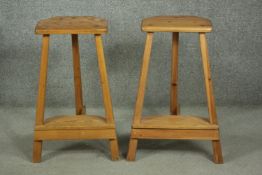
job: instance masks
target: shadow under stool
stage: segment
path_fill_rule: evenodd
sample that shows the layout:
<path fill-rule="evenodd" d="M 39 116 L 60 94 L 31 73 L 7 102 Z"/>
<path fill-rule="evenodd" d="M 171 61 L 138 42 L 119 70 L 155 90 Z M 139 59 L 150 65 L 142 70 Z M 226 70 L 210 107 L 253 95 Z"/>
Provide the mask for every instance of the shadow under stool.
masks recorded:
<path fill-rule="evenodd" d="M 36 112 L 36 118 L 34 134 L 33 155 L 33 162 L 41 162 L 42 142 L 46 140 L 74 140 L 97 139 L 104 139 L 109 140 L 112 160 L 117 160 L 119 157 L 118 144 L 116 135 L 114 118 L 113 114 L 112 105 L 105 63 L 102 39 L 102 34 L 107 33 L 107 21 L 100 18 L 89 16 L 80 16 L 76 17 L 64 16 L 59 17 L 53 17 L 48 19 L 40 20 L 36 26 L 35 33 L 42 35 L 42 49 L 40 69 L 39 85 Z M 48 58 L 49 39 L 51 34 L 70 34 L 72 37 L 73 65 L 74 77 L 75 97 L 76 115 L 65 115 L 55 116 L 45 120 L 44 119 L 46 89 Z M 78 38 L 78 34 L 90 34 L 94 35 L 95 39 L 101 83 L 105 110 L 105 117 L 86 114 L 85 106 L 84 106 L 83 102 L 80 65 L 80 58 Z"/>
<path fill-rule="evenodd" d="M 206 37 L 206 33 L 212 31 L 212 25 L 210 20 L 204 18 L 192 16 L 158 16 L 144 19 L 142 22 L 142 31 L 147 32 L 144 52 L 137 96 L 134 113 L 128 152 L 127 155 L 127 159 L 131 161 L 135 159 L 138 141 L 138 139 L 176 139 L 199 140 L 211 140 L 213 149 L 213 161 L 216 163 L 223 163 L 222 153 L 220 140 L 219 127 L 217 122 L 217 118 L 211 78 Z M 178 57 L 179 35 L 180 32 L 190 32 L 199 33 L 201 54 L 202 54 L 202 62 L 203 66 L 206 92 L 209 116 L 209 120 L 198 116 L 184 116 L 179 114 L 179 106 L 177 98 L 178 74 Z M 142 117 L 142 111 L 149 65 L 153 36 L 154 32 L 172 32 L 172 52 L 171 75 L 170 98 L 170 115 L 152 116 L 148 116 Z"/>

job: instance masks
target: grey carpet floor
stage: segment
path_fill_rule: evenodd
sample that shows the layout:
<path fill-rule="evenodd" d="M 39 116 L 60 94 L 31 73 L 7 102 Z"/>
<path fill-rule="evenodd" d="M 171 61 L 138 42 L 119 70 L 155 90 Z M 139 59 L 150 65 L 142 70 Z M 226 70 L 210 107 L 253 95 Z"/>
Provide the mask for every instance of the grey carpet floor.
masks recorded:
<path fill-rule="evenodd" d="M 222 144 L 225 164 L 221 165 L 217 165 L 212 162 L 212 154 L 211 143 L 207 141 L 149 140 L 141 140 L 138 144 L 137 158 L 135 162 L 129 162 L 125 160 L 132 116 L 132 109 L 120 109 L 116 108 L 114 112 L 117 124 L 117 131 L 119 139 L 121 152 L 121 159 L 118 161 L 111 161 L 108 149 L 108 141 L 54 141 L 44 142 L 43 148 L 42 161 L 39 165 L 31 163 L 32 151 L 32 145 L 34 118 L 34 108 L 20 108 L 0 107 L 0 175 L 27 175 L 36 174 L 55 175 L 80 174 L 91 175 L 95 174 L 116 175 L 133 175 L 137 174 L 148 175 L 190 174 L 211 175 L 235 175 L 239 174 L 248 175 L 260 175 L 262 171 L 262 106 L 251 106 L 247 107 L 241 106 L 232 106 L 230 107 L 218 107 L 219 122 L 221 127 Z M 197 106 L 190 106 L 181 108 L 182 114 L 192 114 L 207 115 L 206 108 Z M 47 108 L 46 115 L 50 116 L 58 114 L 74 113 L 74 108 Z M 152 113 L 153 114 L 168 113 L 168 109 L 164 108 L 148 108 L 143 112 L 146 114 Z M 86 109 L 89 114 L 103 114 L 103 109 Z"/>

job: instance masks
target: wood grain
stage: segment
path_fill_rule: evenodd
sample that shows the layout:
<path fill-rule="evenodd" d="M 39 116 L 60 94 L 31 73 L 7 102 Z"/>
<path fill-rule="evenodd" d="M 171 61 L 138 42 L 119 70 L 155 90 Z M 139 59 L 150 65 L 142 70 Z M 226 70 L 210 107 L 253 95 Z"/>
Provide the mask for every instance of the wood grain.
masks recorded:
<path fill-rule="evenodd" d="M 35 33 L 38 34 L 102 34 L 107 32 L 107 21 L 104 19 L 92 16 L 55 16 L 57 17 L 53 17 L 46 19 L 40 20 L 37 24 L 35 29 Z"/>
<path fill-rule="evenodd" d="M 38 93 L 36 109 L 36 112 L 35 125 L 42 125 L 44 121 L 44 113 L 45 103 L 46 87 L 47 75 L 48 59 L 49 39 L 49 35 L 43 35 L 42 40 L 42 51 L 41 55 L 40 72 L 39 80 Z M 42 141 L 35 141 L 34 139 L 33 148 L 33 159 L 32 161 L 36 163 L 41 161 L 42 145 Z"/>
<path fill-rule="evenodd" d="M 179 39 L 179 33 L 173 33 L 172 38 L 172 50 L 171 67 L 171 77 L 170 94 L 170 113 L 174 115 L 178 115 L 179 113 L 178 96 L 178 63 Z"/>
<path fill-rule="evenodd" d="M 102 36 L 100 35 L 95 35 L 96 49 L 97 49 L 98 63 L 100 75 L 100 79 L 103 95 L 103 99 L 105 111 L 107 121 L 110 122 L 114 122 L 114 118 L 113 113 L 112 104 L 110 92 L 108 79 L 107 76 L 106 64 L 105 63 L 104 53 L 102 40 Z"/>
<path fill-rule="evenodd" d="M 40 73 L 39 80 L 38 93 L 36 109 L 36 125 L 42 124 L 44 120 L 44 113 L 45 103 L 46 87 L 47 77 L 48 59 L 49 40 L 49 35 L 43 35 L 42 42 L 42 50 L 40 68 Z"/>
<path fill-rule="evenodd" d="M 189 130 L 181 129 L 183 130 L 175 129 L 132 129 L 131 137 L 134 139 L 136 138 L 143 139 L 170 139 L 195 140 L 218 140 L 219 138 L 219 134 L 218 130 L 214 129 L 206 130 L 199 130 L 201 129 L 195 130 Z"/>
<path fill-rule="evenodd" d="M 133 128 L 146 128 L 165 129 L 218 129 L 218 125 L 212 124 L 209 123 L 208 120 L 205 119 L 200 117 L 194 116 L 181 116 L 169 115 L 165 116 L 161 115 L 163 116 L 144 116 L 141 121 L 141 122 L 137 124 L 133 124 Z"/>
<path fill-rule="evenodd" d="M 206 35 L 205 33 L 201 33 L 199 34 L 200 42 L 200 47 L 202 56 L 202 60 L 204 72 L 205 83 L 207 99 L 208 107 L 210 122 L 212 124 L 216 124 L 218 123 L 217 118 L 215 103 L 215 101 L 213 91 L 213 87 L 211 77 L 210 66 L 209 62 L 208 49 L 206 37 Z M 219 163 L 219 164 L 223 163 L 222 149 L 221 146 L 220 140 L 215 140 L 217 141 L 212 141 L 213 153 L 213 159 L 215 163 Z"/>
<path fill-rule="evenodd" d="M 118 142 L 116 138 L 114 139 L 109 139 L 110 148 L 111 154 L 111 159 L 114 160 L 118 160 L 119 158 L 119 153 Z"/>
<path fill-rule="evenodd" d="M 217 124 L 217 118 L 215 104 L 213 92 L 213 89 L 211 77 L 210 68 L 208 55 L 208 51 L 206 38 L 205 33 L 201 33 L 199 34 L 200 38 L 200 45 L 202 57 L 202 62 L 203 66 L 205 83 L 206 91 L 208 106 L 210 121 L 211 123 L 216 124 Z"/>
<path fill-rule="evenodd" d="M 133 120 L 134 123 L 139 123 L 141 118 L 143 105 L 144 101 L 144 97 L 145 93 L 146 83 L 149 66 L 151 50 L 152 47 L 153 33 L 147 33 L 145 47 L 144 51 L 143 60 L 140 76 L 138 91 L 137 96 L 135 107 L 134 115 Z"/>
<path fill-rule="evenodd" d="M 213 161 L 218 164 L 223 164 L 223 158 L 221 145 L 220 140 L 214 140 L 212 141 L 213 153 Z"/>
<path fill-rule="evenodd" d="M 76 115 L 85 114 L 85 108 L 83 104 L 82 90 L 81 73 L 80 58 L 79 47 L 78 36 L 77 34 L 73 34 L 71 35 L 72 39 L 72 45 L 73 61 L 74 79 L 75 97 Z"/>
<path fill-rule="evenodd" d="M 129 144 L 127 156 L 127 160 L 130 161 L 134 161 L 136 156 L 137 145 L 138 143 L 138 139 L 132 138 L 131 138 L 129 142 Z M 133 134 L 133 129 L 132 132 Z"/>
<path fill-rule="evenodd" d="M 96 34 L 95 36 L 95 40 L 97 53 L 99 70 L 100 74 L 100 81 L 102 89 L 104 106 L 105 110 L 105 114 L 106 120 L 108 124 L 114 124 L 114 117 L 113 113 L 112 102 L 110 92 L 106 66 L 103 47 L 102 37 L 100 34 Z M 117 140 L 115 135 L 115 138 L 109 140 L 112 160 L 118 160 L 119 158 L 119 152 Z"/>
<path fill-rule="evenodd" d="M 186 16 L 158 16 L 144 19 L 142 23 L 142 30 L 147 32 L 147 36 L 142 67 L 141 71 L 138 91 L 132 127 L 127 156 L 127 160 L 135 160 L 138 139 L 174 139 L 205 140 L 212 140 L 214 163 L 223 163 L 222 151 L 221 147 L 219 131 L 219 127 L 217 123 L 217 119 L 211 78 L 210 73 L 210 69 L 208 57 L 208 52 L 205 32 L 210 32 L 212 29 L 212 23 L 207 19 L 198 17 Z M 201 50 L 205 81 L 209 114 L 209 120 L 203 118 L 198 116 L 189 116 L 177 115 L 180 113 L 178 101 L 177 80 L 178 82 L 178 58 L 179 36 L 179 32 L 199 32 L 200 36 L 200 46 Z M 153 32 L 173 32 L 172 43 L 171 81 L 170 96 L 170 113 L 173 115 L 146 116 L 142 117 L 142 113 L 148 69 L 149 65 Z"/>
<path fill-rule="evenodd" d="M 99 129 L 101 130 L 96 129 L 92 130 L 93 129 L 90 129 L 86 130 L 39 130 L 35 131 L 34 140 L 77 140 L 96 139 L 116 139 L 115 130 L 113 129 Z"/>
<path fill-rule="evenodd" d="M 201 17 L 191 16 L 154 16 L 156 17 L 152 17 L 144 19 L 143 18 L 142 25 L 142 30 L 148 32 L 211 32 L 212 28 L 212 24 L 210 20 Z"/>
<path fill-rule="evenodd" d="M 107 32 L 107 24 L 106 20 L 94 17 L 53 17 L 39 22 L 36 27 L 36 34 L 43 34 L 43 40 L 41 60 L 39 84 L 37 104 L 36 115 L 36 122 L 34 134 L 33 155 L 33 162 L 41 162 L 42 142 L 45 140 L 75 140 L 98 139 L 104 139 L 109 140 L 112 160 L 117 160 L 119 157 L 118 141 L 117 140 L 111 99 L 108 82 L 101 34 Z M 71 34 L 72 40 L 73 65 L 74 75 L 75 95 L 76 115 L 63 115 L 51 117 L 44 121 L 45 96 L 46 90 L 47 69 L 48 57 L 49 34 Z M 95 34 L 96 44 L 101 83 L 105 108 L 105 117 L 90 115 L 86 115 L 85 108 L 83 102 L 80 63 L 80 58 L 78 38 L 78 34 L 91 34 Z"/>
<path fill-rule="evenodd" d="M 104 117 L 88 115 L 62 115 L 58 116 L 55 116 L 47 119 L 43 125 L 37 125 L 35 128 L 35 130 L 75 130 L 80 129 L 78 130 L 89 129 L 98 129 L 115 128 L 114 123 L 107 123 L 107 122 Z"/>
<path fill-rule="evenodd" d="M 33 163 L 37 163 L 41 162 L 42 147 L 42 141 L 40 140 L 34 140 L 33 147 L 33 157 L 32 161 Z"/>

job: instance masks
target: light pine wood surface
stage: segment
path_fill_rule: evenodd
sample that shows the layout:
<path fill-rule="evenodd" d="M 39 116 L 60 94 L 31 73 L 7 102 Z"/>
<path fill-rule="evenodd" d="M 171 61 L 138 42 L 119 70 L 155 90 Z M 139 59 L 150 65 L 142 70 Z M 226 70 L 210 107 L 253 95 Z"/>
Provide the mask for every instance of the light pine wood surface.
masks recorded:
<path fill-rule="evenodd" d="M 102 88 L 103 98 L 104 105 L 106 118 L 109 123 L 110 123 L 114 122 L 114 118 L 113 113 L 112 103 L 109 86 L 105 61 L 103 46 L 102 37 L 101 35 L 95 35 L 96 51 L 97 49 L 98 64 L 100 76 L 100 83 Z"/>
<path fill-rule="evenodd" d="M 46 140 L 82 140 L 93 139 L 91 140 L 100 139 L 105 139 L 107 140 L 112 139 L 116 140 L 115 129 L 85 129 L 81 130 L 81 129 L 76 130 L 76 129 L 71 130 L 65 129 L 67 130 L 60 130 L 62 129 L 56 130 L 52 130 L 39 130 L 35 131 L 34 138 L 34 139 L 36 142 Z M 118 157 L 118 156 L 115 151 L 113 157 Z"/>
<path fill-rule="evenodd" d="M 139 86 L 138 89 L 136 102 L 135 107 L 134 115 L 133 120 L 134 118 L 134 123 L 139 123 L 141 118 L 144 99 L 146 84 L 147 77 L 149 66 L 151 52 L 153 37 L 153 33 L 147 33 L 145 46 L 143 58 L 142 63 L 142 68 L 140 74 Z"/>
<path fill-rule="evenodd" d="M 133 135 L 131 135 L 133 139 L 172 139 L 191 140 L 219 140 L 219 131 L 216 129 L 212 129 L 206 130 L 208 129 L 148 129 L 142 128 L 144 129 L 133 129 L 132 134 Z"/>
<path fill-rule="evenodd" d="M 142 30 L 147 32 L 147 35 L 143 60 L 140 77 L 137 98 L 134 115 L 128 151 L 127 154 L 127 160 L 134 161 L 136 156 L 136 151 L 138 143 L 138 139 L 179 139 L 202 140 L 211 140 L 213 149 L 213 161 L 216 163 L 223 163 L 223 159 L 218 125 L 211 77 L 206 36 L 206 32 L 209 32 L 213 29 L 210 20 L 204 18 L 191 16 L 158 16 L 156 17 L 147 18 L 142 21 Z M 209 118 L 205 118 L 200 116 L 196 116 L 192 115 L 186 116 L 181 115 L 179 110 L 178 93 L 178 58 L 179 36 L 179 32 L 198 32 L 200 39 L 200 45 L 204 75 L 208 108 L 209 114 Z M 152 42 L 152 32 L 172 32 L 172 48 L 171 71 L 170 102 L 170 111 L 171 115 L 146 116 L 142 117 L 143 104 L 150 57 Z"/>
<path fill-rule="evenodd" d="M 203 66 L 205 83 L 207 100 L 208 105 L 209 117 L 210 123 L 214 124 L 218 124 L 217 117 L 216 109 L 215 104 L 215 100 L 213 91 L 213 87 L 211 77 L 210 67 L 209 60 L 208 47 L 206 38 L 206 34 L 201 32 L 202 33 L 199 33 L 200 44 L 200 48 L 202 56 L 202 62 Z M 220 140 L 219 140 L 214 141 L 213 139 L 212 143 L 213 151 L 213 158 L 214 162 L 219 163 L 223 163 L 223 158 L 221 145 Z"/>
<path fill-rule="evenodd" d="M 40 69 L 40 73 L 38 94 L 36 112 L 36 119 L 34 135 L 33 156 L 33 162 L 41 162 L 42 144 L 44 140 L 74 140 L 97 139 L 104 139 L 108 140 L 111 153 L 111 159 L 116 161 L 119 157 L 119 153 L 118 142 L 116 134 L 113 112 L 105 62 L 102 38 L 101 34 L 107 32 L 107 21 L 96 17 L 67 17 L 54 17 L 39 21 L 36 27 L 36 34 L 42 34 L 43 38 L 42 45 L 42 51 Z M 47 76 L 48 56 L 49 38 L 49 34 L 71 34 L 72 40 L 73 65 L 74 79 L 76 115 L 67 115 L 53 116 L 45 120 L 44 119 L 45 100 Z M 87 115 L 85 107 L 83 104 L 82 85 L 81 80 L 79 44 L 78 39 L 78 34 L 94 34 L 98 59 L 98 67 L 100 74 L 100 78 L 103 96 L 105 112 L 105 116 Z"/>
<path fill-rule="evenodd" d="M 156 17 L 152 17 L 143 19 L 142 24 L 142 30 L 148 32 L 211 32 L 212 29 L 212 25 L 211 21 L 205 18 L 193 16 L 154 16 Z"/>
<path fill-rule="evenodd" d="M 36 112 L 35 125 L 42 125 L 44 122 L 44 117 L 45 101 L 46 87 L 47 77 L 48 59 L 49 39 L 49 35 L 43 35 L 42 40 L 42 50 L 41 57 L 40 72 L 38 90 L 38 95 L 36 107 Z M 42 141 L 40 140 L 34 140 L 33 145 L 33 162 L 39 162 L 41 161 L 42 147 Z"/>
<path fill-rule="evenodd" d="M 177 33 L 173 33 L 172 38 L 172 50 L 171 67 L 171 78 L 170 95 L 170 113 L 174 115 L 178 115 L 180 111 L 178 101 L 178 60 L 179 42 L 179 33 L 175 32 Z"/>
<path fill-rule="evenodd" d="M 85 114 L 85 107 L 83 104 L 82 86 L 81 77 L 81 70 L 80 57 L 79 48 L 78 35 L 74 34 L 71 35 L 72 39 L 72 44 L 73 62 L 74 79 L 75 97 L 76 113 L 77 115 L 84 114 Z"/>
<path fill-rule="evenodd" d="M 176 129 L 218 129 L 218 125 L 214 124 L 212 124 L 206 119 L 201 117 L 193 116 L 181 116 L 170 115 L 166 116 L 143 116 L 143 117 L 139 123 L 140 124 L 135 124 L 134 123 L 133 128 L 149 128 Z"/>
<path fill-rule="evenodd" d="M 43 125 L 37 125 L 35 128 L 35 130 L 50 130 L 54 129 L 55 130 L 60 130 L 58 129 L 64 130 L 69 129 L 67 130 L 80 129 L 100 129 L 111 128 L 115 128 L 115 127 L 114 123 L 107 123 L 106 118 L 101 116 L 83 115 L 71 115 L 73 116 L 67 115 L 62 115 L 60 116 L 54 116 L 50 118 L 47 119 Z"/>
<path fill-rule="evenodd" d="M 107 25 L 107 21 L 104 19 L 92 16 L 55 16 L 57 17 L 53 17 L 46 19 L 40 20 L 37 24 L 35 29 L 35 33 L 38 34 L 102 34 L 107 32 L 108 30 Z"/>

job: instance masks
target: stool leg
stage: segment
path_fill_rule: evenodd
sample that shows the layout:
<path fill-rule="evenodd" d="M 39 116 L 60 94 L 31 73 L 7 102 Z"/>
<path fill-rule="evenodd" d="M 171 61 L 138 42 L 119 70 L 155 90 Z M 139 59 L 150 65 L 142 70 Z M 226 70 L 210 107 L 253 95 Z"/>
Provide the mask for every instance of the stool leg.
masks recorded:
<path fill-rule="evenodd" d="M 41 62 L 40 67 L 40 74 L 39 81 L 38 94 L 36 110 L 36 125 L 42 125 L 44 122 L 44 113 L 45 103 L 46 85 L 47 77 L 48 57 L 49 39 L 49 35 L 43 35 L 42 44 Z M 42 141 L 38 140 L 34 140 L 33 149 L 33 160 L 32 160 L 34 163 L 39 162 L 41 161 L 42 143 Z"/>
<path fill-rule="evenodd" d="M 134 119 L 133 122 L 136 123 L 140 123 L 141 118 L 142 114 L 142 110 L 144 101 L 144 97 L 145 93 L 146 83 L 148 71 L 150 59 L 151 50 L 152 46 L 153 33 L 147 33 L 147 34 L 144 53 L 143 58 L 142 68 L 141 70 L 139 84 L 137 96 L 135 107 L 134 115 Z"/>
<path fill-rule="evenodd" d="M 215 104 L 213 93 L 212 82 L 211 78 L 209 61 L 208 56 L 208 50 L 206 38 L 205 33 L 200 33 L 200 43 L 202 58 L 203 69 L 204 71 L 205 83 L 207 99 L 208 107 L 210 122 L 214 124 L 218 123 L 217 122 L 217 120 Z"/>
<path fill-rule="evenodd" d="M 215 102 L 213 94 L 213 89 L 210 71 L 210 68 L 208 54 L 208 49 L 207 44 L 206 37 L 205 33 L 200 33 L 200 46 L 201 50 L 202 58 L 204 73 L 206 90 L 208 107 L 209 113 L 210 123 L 215 124 L 217 124 L 217 117 L 216 113 Z M 212 141 L 213 151 L 213 158 L 215 163 L 223 163 L 223 159 L 221 145 L 220 140 L 214 140 L 216 141 Z"/>
<path fill-rule="evenodd" d="M 104 56 L 103 45 L 102 40 L 102 36 L 100 35 L 95 35 L 96 45 L 97 52 L 98 58 L 98 63 L 100 75 L 100 80 L 102 88 L 104 105 L 105 109 L 106 118 L 108 122 L 114 122 L 112 105 L 110 93 L 108 82 L 107 73 Z"/>
<path fill-rule="evenodd" d="M 104 54 L 103 48 L 102 37 L 100 34 L 96 34 L 98 35 L 95 35 L 96 46 L 98 58 L 98 62 L 100 75 L 100 79 L 102 88 L 104 105 L 105 111 L 106 119 L 108 123 L 114 123 L 114 119 L 112 105 L 109 86 L 107 75 L 107 72 L 105 63 Z M 115 139 L 111 140 L 110 141 L 110 147 L 111 151 L 112 159 L 115 160 L 119 158 L 119 153 L 117 139 L 115 136 Z"/>
<path fill-rule="evenodd" d="M 77 115 L 84 114 L 85 114 L 85 108 L 83 104 L 82 89 L 81 77 L 80 62 L 80 55 L 79 50 L 78 35 L 76 34 L 72 34 L 72 42 L 73 60 L 74 78 L 75 93 L 75 97 L 76 113 Z"/>
<path fill-rule="evenodd" d="M 119 158 L 119 152 L 118 143 L 117 139 L 110 139 L 109 142 L 110 146 L 111 156 L 112 160 L 118 160 Z"/>
<path fill-rule="evenodd" d="M 138 143 L 138 139 L 131 138 L 129 144 L 129 146 L 127 156 L 127 160 L 130 161 L 134 161 L 136 156 L 137 145 Z"/>
<path fill-rule="evenodd" d="M 218 164 L 223 164 L 223 158 L 221 145 L 220 140 L 214 140 L 213 142 L 212 140 L 213 154 L 213 161 Z"/>
<path fill-rule="evenodd" d="M 43 141 L 34 141 L 33 146 L 33 161 L 31 162 L 36 163 L 42 162 L 41 161 L 42 147 L 42 145 Z"/>
<path fill-rule="evenodd" d="M 140 76 L 139 84 L 136 102 L 133 120 L 133 124 L 141 123 L 140 122 L 141 118 L 145 92 L 146 84 L 147 77 L 150 59 L 151 49 L 152 47 L 153 33 L 147 33 L 146 41 L 145 46 L 143 58 L 143 61 Z M 128 160 L 135 160 L 137 145 L 138 140 L 134 138 L 132 138 L 132 133 L 133 131 L 131 129 L 131 136 L 128 150 L 127 159 Z"/>
<path fill-rule="evenodd" d="M 178 82 L 178 56 L 179 38 L 179 33 L 173 33 L 172 40 L 172 55 L 171 72 L 171 79 L 170 96 L 170 111 L 172 115 L 178 115 L 180 111 L 179 110 L 178 97 L 177 84 L 178 86 L 177 80 Z"/>

